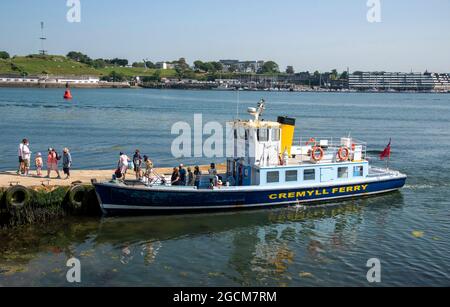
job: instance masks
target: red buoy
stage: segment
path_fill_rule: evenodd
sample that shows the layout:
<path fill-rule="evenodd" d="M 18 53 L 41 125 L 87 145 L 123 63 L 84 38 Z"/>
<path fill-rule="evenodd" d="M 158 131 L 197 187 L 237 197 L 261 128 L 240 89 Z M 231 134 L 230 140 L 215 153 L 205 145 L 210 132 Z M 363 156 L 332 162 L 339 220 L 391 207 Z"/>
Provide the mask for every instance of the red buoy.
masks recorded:
<path fill-rule="evenodd" d="M 69 89 L 68 88 L 65 92 L 64 97 L 64 99 L 69 100 L 73 98 L 71 93 Z"/>

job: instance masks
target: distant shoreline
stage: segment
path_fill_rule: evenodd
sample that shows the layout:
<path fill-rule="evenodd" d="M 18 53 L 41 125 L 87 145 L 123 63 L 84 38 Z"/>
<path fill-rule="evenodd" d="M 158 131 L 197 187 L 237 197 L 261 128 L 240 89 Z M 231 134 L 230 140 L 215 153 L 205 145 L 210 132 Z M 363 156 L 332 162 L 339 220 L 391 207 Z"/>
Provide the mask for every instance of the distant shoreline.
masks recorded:
<path fill-rule="evenodd" d="M 65 88 L 67 85 L 60 83 L 46 83 L 48 84 L 40 83 L 34 83 L 12 82 L 0 82 L 0 88 Z M 90 89 L 113 88 L 131 88 L 131 85 L 126 85 L 122 83 L 110 83 L 88 84 L 75 84 L 71 83 L 69 88 L 83 88 Z"/>
<path fill-rule="evenodd" d="M 398 91 L 394 92 L 382 91 L 359 91 L 322 89 L 287 90 L 285 89 L 262 89 L 254 90 L 256 89 L 226 90 L 218 90 L 210 87 L 186 86 L 138 86 L 126 85 L 122 83 L 104 83 L 100 84 L 70 84 L 70 88 L 79 89 L 142 89 L 179 90 L 202 91 L 229 92 L 243 91 L 248 92 L 277 92 L 286 93 L 290 92 L 295 93 L 367 93 L 374 94 L 383 93 L 398 94 L 402 93 L 421 94 L 450 94 L 450 92 L 434 91 Z M 46 89 L 64 89 L 66 84 L 45 84 L 0 82 L 0 88 Z"/>

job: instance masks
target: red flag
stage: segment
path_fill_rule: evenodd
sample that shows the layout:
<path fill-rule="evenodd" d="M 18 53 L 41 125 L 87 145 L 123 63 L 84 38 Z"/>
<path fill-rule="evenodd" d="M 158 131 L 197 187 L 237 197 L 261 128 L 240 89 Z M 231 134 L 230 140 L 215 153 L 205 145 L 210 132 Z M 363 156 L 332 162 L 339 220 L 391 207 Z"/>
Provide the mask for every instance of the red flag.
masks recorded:
<path fill-rule="evenodd" d="M 382 153 L 380 155 L 380 159 L 383 160 L 386 158 L 390 158 L 391 154 L 391 141 L 390 139 L 389 143 Z"/>

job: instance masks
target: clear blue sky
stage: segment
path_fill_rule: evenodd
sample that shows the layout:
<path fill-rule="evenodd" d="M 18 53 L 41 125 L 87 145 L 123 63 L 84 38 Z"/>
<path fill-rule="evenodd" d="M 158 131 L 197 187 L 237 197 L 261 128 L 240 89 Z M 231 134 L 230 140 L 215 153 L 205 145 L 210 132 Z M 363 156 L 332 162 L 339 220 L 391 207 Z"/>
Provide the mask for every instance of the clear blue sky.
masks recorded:
<path fill-rule="evenodd" d="M 124 57 L 132 61 L 147 58 L 154 61 L 171 60 L 185 56 L 190 63 L 196 60 L 238 59 L 247 60 L 260 59 L 277 61 L 283 69 L 286 65 L 293 65 L 297 71 L 318 69 L 323 71 L 335 68 L 342 70 L 348 66 L 353 70 L 422 71 L 450 72 L 450 0 L 382 0 L 382 23 L 367 23 L 367 0 L 224 0 L 82 0 L 82 23 L 67 23 L 66 18 L 66 0 L 1 0 L 0 5 L 0 49 L 19 55 L 34 53 L 39 49 L 40 21 L 45 21 L 48 40 L 46 48 L 53 54 L 64 54 L 72 50 L 84 52 L 94 58 Z"/>

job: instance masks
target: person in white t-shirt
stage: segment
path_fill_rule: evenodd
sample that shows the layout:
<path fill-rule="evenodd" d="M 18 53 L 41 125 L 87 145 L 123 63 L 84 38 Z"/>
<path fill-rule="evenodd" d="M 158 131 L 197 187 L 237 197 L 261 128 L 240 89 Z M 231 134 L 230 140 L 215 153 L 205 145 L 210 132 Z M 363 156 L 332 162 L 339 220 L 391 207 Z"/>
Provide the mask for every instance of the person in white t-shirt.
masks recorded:
<path fill-rule="evenodd" d="M 29 147 L 29 143 L 27 140 L 26 143 L 23 144 L 22 150 L 23 168 L 24 175 L 27 176 L 29 175 L 29 171 L 31 162 L 31 155 L 32 153 Z"/>
<path fill-rule="evenodd" d="M 125 180 L 126 175 L 129 165 L 130 160 L 128 156 L 125 154 L 121 152 L 120 154 L 119 163 L 119 168 L 122 175 L 122 180 Z"/>
<path fill-rule="evenodd" d="M 24 146 L 29 143 L 27 139 L 23 139 L 21 143 L 19 145 L 18 151 L 19 167 L 17 173 L 19 175 L 23 174 L 25 173 L 24 160 L 23 155 L 24 157 Z M 29 148 L 28 149 L 29 151 Z"/>

